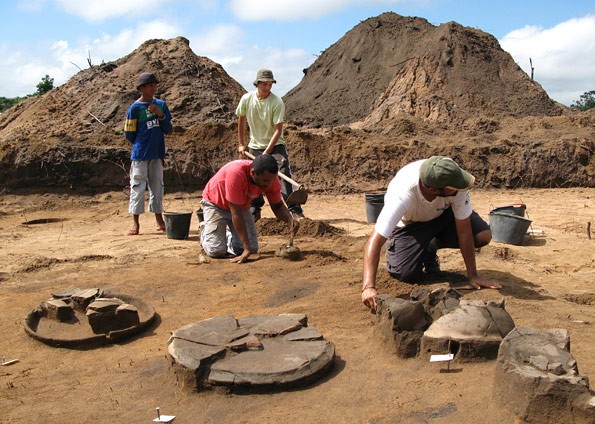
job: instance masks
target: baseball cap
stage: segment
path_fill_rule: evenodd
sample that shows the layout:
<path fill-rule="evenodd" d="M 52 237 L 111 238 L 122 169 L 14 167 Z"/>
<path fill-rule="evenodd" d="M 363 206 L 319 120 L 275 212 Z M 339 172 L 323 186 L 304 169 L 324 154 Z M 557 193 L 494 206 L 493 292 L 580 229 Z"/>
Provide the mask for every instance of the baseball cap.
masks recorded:
<path fill-rule="evenodd" d="M 139 75 L 138 81 L 137 88 L 138 89 L 143 85 L 151 83 L 159 83 L 158 79 L 157 78 L 153 73 L 148 72 L 144 72 Z"/>
<path fill-rule="evenodd" d="M 448 188 L 458 190 L 467 190 L 471 188 L 475 180 L 474 176 L 459 167 L 457 163 L 449 157 L 439 156 L 433 156 L 424 161 L 420 169 L 420 178 L 423 184 L 428 187 L 437 189 Z"/>
<path fill-rule="evenodd" d="M 260 82 L 267 82 L 271 81 L 276 84 L 276 80 L 274 78 L 273 73 L 271 70 L 265 69 L 261 69 L 257 71 L 257 73 L 256 78 L 253 85 L 257 85 L 259 81 Z"/>

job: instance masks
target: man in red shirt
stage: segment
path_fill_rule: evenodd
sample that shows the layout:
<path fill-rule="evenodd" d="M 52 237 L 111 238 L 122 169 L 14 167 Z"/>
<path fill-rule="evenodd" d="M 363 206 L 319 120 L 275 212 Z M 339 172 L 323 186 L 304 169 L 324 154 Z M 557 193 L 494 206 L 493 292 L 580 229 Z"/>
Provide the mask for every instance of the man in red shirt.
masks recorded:
<path fill-rule="evenodd" d="M 208 181 L 203 191 L 201 203 L 203 207 L 204 224 L 201 230 L 201 244 L 206 254 L 211 257 L 225 257 L 228 253 L 235 256 L 230 262 L 243 263 L 251 254 L 258 252 L 258 242 L 256 228 L 250 209 L 251 201 L 263 194 L 266 196 L 272 210 L 277 218 L 287 223 L 290 230 L 296 235 L 300 223 L 293 218 L 283 200 L 281 193 L 281 186 L 278 176 L 278 167 L 277 162 L 273 156 L 264 153 L 253 161 L 245 160 L 238 160 L 227 163 Z M 230 233 L 226 232 L 229 226 Z"/>

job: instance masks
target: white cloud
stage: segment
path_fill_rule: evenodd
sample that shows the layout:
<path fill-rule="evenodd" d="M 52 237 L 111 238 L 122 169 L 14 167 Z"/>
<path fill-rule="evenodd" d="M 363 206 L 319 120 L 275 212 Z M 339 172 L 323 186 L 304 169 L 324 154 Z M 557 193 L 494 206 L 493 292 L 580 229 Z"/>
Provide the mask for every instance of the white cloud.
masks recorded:
<path fill-rule="evenodd" d="M 53 78 L 59 71 L 58 66 L 48 66 L 44 61 L 37 58 L 27 56 L 20 52 L 15 52 L 7 45 L 0 46 L 0 73 L 3 77 L 1 95 L 8 98 L 19 97 L 36 92 L 36 86 L 46 74 Z"/>
<path fill-rule="evenodd" d="M 245 34 L 241 28 L 235 25 L 218 25 L 206 29 L 201 33 L 190 37 L 190 46 L 195 54 L 207 57 L 222 66 L 229 75 L 237 81 L 248 91 L 254 89 L 252 82 L 258 69 L 267 68 L 273 70 L 277 83 L 274 88 L 275 93 L 282 95 L 298 84 L 303 75 L 302 70 L 310 65 L 315 58 L 309 53 L 302 49 L 283 49 L 258 45 L 246 46 L 243 42 Z"/>
<path fill-rule="evenodd" d="M 303 49 L 292 49 L 284 50 L 271 47 L 262 47 L 255 45 L 245 50 L 238 62 L 224 64 L 215 58 L 212 59 L 223 65 L 225 70 L 248 91 L 254 90 L 253 82 L 258 69 L 265 68 L 272 70 L 277 82 L 273 87 L 273 91 L 282 96 L 299 83 L 303 76 L 302 70 L 310 65 L 315 58 Z"/>
<path fill-rule="evenodd" d="M 551 28 L 529 26 L 510 32 L 500 42 L 503 49 L 509 52 L 522 69 L 530 75 L 531 71 L 530 57 L 533 63 L 534 73 L 534 79 L 542 85 L 550 97 L 560 102 L 568 105 L 579 98 L 585 92 L 595 89 L 595 23 L 595 15 L 588 15 L 584 17 L 572 19 L 561 23 Z"/>
<path fill-rule="evenodd" d="M 238 19 L 249 21 L 269 20 L 290 21 L 294 21 L 305 18 L 312 19 L 327 15 L 347 8 L 353 6 L 365 6 L 374 7 L 390 5 L 402 2 L 404 0 L 230 0 L 228 7 Z"/>
<path fill-rule="evenodd" d="M 4 76 L 0 84 L 0 95 L 6 97 L 14 97 L 21 96 L 35 92 L 37 83 L 47 74 L 54 79 L 54 85 L 58 86 L 66 82 L 70 77 L 88 66 L 87 60 L 90 54 L 92 64 L 97 65 L 103 62 L 116 60 L 130 53 L 144 42 L 150 39 L 169 39 L 180 35 L 182 31 L 178 27 L 163 21 L 153 21 L 140 24 L 134 28 L 125 29 L 114 35 L 104 34 L 99 38 L 78 40 L 73 44 L 64 40 L 53 41 L 49 46 L 41 46 L 39 51 L 31 52 L 20 51 L 7 43 L 0 46 L 0 74 Z"/>
<path fill-rule="evenodd" d="M 153 11 L 158 11 L 167 0 L 142 0 L 141 2 L 129 0 L 88 0 L 84 1 L 76 0 L 54 0 L 58 5 L 68 13 L 81 17 L 85 20 L 91 22 L 101 22 L 107 19 L 122 16 L 136 16 L 140 14 L 145 15 Z"/>
<path fill-rule="evenodd" d="M 238 46 L 238 40 L 240 40 L 245 36 L 244 32 L 240 27 L 230 24 L 225 25 L 219 25 L 208 28 L 199 34 L 195 35 L 190 38 L 192 48 L 195 53 L 202 56 L 219 55 L 219 56 L 229 54 L 233 55 L 234 45 Z"/>

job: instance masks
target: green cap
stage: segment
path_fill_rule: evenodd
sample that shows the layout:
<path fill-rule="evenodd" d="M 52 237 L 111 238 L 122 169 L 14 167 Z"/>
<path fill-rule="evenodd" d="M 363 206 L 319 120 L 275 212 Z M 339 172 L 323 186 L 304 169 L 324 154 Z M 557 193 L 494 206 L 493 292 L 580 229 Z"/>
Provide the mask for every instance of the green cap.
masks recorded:
<path fill-rule="evenodd" d="M 437 156 L 433 156 L 424 161 L 420 169 L 420 178 L 423 184 L 428 187 L 437 189 L 448 188 L 458 190 L 467 190 L 471 188 L 475 180 L 474 176 L 460 168 L 458 164 L 449 157 Z"/>

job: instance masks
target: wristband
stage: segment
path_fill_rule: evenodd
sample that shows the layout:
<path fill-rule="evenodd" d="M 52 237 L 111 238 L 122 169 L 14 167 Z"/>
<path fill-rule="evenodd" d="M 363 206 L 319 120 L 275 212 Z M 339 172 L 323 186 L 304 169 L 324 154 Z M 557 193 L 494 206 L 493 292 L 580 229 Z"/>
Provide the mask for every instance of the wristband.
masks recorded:
<path fill-rule="evenodd" d="M 369 289 L 373 289 L 377 290 L 376 289 L 375 287 L 367 286 L 366 286 L 361 290 L 362 294 L 365 290 Z"/>

